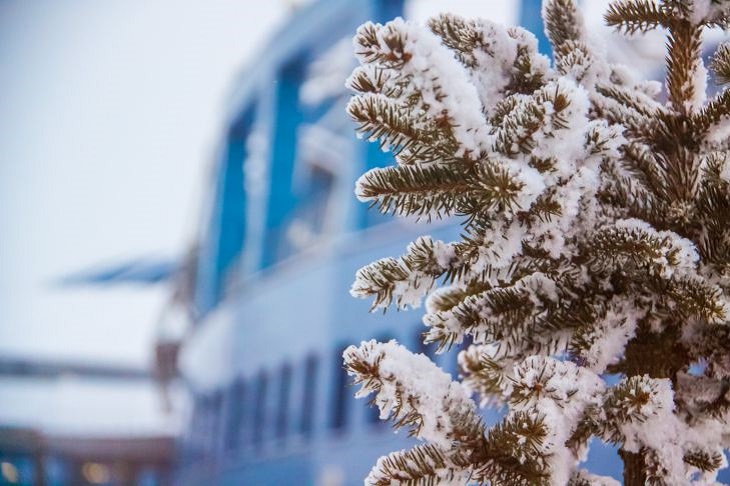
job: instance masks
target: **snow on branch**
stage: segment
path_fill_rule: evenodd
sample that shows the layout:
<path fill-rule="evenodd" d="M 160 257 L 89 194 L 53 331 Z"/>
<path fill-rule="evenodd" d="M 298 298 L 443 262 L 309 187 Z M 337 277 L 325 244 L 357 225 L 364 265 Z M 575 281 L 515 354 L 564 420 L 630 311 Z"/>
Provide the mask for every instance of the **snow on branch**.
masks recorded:
<path fill-rule="evenodd" d="M 360 65 L 347 81 L 354 94 L 347 108 L 361 136 L 394 153 L 394 165 L 365 172 L 356 183 L 357 197 L 382 212 L 424 220 L 450 217 L 463 223 L 460 239 L 447 243 L 420 236 L 399 258 L 384 258 L 359 269 L 350 294 L 373 299 L 373 309 L 419 307 L 425 298 L 425 341 L 437 343 L 440 352 L 470 342 L 460 354 L 461 381 L 453 381 L 425 356 L 412 354 L 395 343 L 364 343 L 345 352 L 346 367 L 362 387 L 359 396 L 372 394 L 382 414 L 426 443 L 382 457 L 367 480 L 372 484 L 615 485 L 614 481 L 580 469 L 592 438 L 618 445 L 626 484 L 714 484 L 718 470 L 727 466 L 724 452 L 730 432 L 730 142 L 730 90 L 721 91 L 708 100 L 702 41 L 706 29 L 730 26 L 730 2 L 710 0 L 620 0 L 610 2 L 604 20 L 621 33 L 636 35 L 663 28 L 667 37 L 665 83 L 635 79 L 628 68 L 610 62 L 588 35 L 574 0 L 545 0 L 542 11 L 554 55 L 553 65 L 537 51 L 536 38 L 522 28 L 506 28 L 483 19 L 465 19 L 445 13 L 423 25 L 398 19 L 384 24 L 365 23 L 353 40 Z M 730 47 L 722 43 L 710 64 L 719 85 L 730 80 Z M 501 423 L 488 430 L 478 417 L 477 405 L 506 404 L 508 411 Z M 618 384 L 609 387 L 606 373 L 617 376 Z"/>
<path fill-rule="evenodd" d="M 343 354 L 347 371 L 361 387 L 355 396 L 364 397 L 374 392 L 373 403 L 379 407 L 381 419 L 392 419 L 397 428 L 408 427 L 410 434 L 445 449 L 449 449 L 454 441 L 465 442 L 478 440 L 483 431 L 483 426 L 476 412 L 476 408 L 467 391 L 460 383 L 452 381 L 449 375 L 441 370 L 424 355 L 410 353 L 407 349 L 393 341 L 387 343 L 363 342 L 360 347 L 350 346 Z"/>

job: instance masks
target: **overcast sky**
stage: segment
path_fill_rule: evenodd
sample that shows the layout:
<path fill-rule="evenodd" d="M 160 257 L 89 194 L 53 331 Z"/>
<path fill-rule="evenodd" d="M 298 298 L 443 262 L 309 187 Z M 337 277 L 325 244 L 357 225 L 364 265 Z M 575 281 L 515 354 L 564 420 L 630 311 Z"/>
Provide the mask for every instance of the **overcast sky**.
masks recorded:
<path fill-rule="evenodd" d="M 120 261 L 142 255 L 178 256 L 187 245 L 206 178 L 206 170 L 219 128 L 226 93 L 234 76 L 288 9 L 287 2 L 224 0 L 185 3 L 178 0 L 136 1 L 4 1 L 0 6 L 0 208 L 0 354 L 24 354 L 143 363 L 147 358 L 155 320 L 165 297 L 165 290 L 63 290 L 51 287 L 59 277 L 99 263 Z"/>

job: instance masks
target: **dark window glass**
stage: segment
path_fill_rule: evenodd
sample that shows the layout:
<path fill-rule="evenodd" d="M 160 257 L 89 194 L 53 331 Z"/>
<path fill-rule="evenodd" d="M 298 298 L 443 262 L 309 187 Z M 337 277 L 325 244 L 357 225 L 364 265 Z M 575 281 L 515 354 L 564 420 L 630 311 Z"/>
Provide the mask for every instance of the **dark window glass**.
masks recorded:
<path fill-rule="evenodd" d="M 282 438 L 286 437 L 288 429 L 288 417 L 290 394 L 292 369 L 290 364 L 287 363 L 282 366 L 280 378 L 278 409 L 276 420 L 276 435 L 278 438 Z"/>
<path fill-rule="evenodd" d="M 346 426 L 349 401 L 349 395 L 352 391 L 352 388 L 348 386 L 348 375 L 343 365 L 342 354 L 346 348 L 346 346 L 339 347 L 333 358 L 334 375 L 333 384 L 333 391 L 332 412 L 330 422 L 330 427 L 335 430 L 341 430 Z"/>
<path fill-rule="evenodd" d="M 213 454 L 217 453 L 220 442 L 220 438 L 222 415 L 223 393 L 219 390 L 214 393 L 211 400 L 211 436 L 210 449 Z"/>
<path fill-rule="evenodd" d="M 233 450 L 238 448 L 241 434 L 244 401 L 245 397 L 245 383 L 241 378 L 232 384 L 229 394 L 228 406 L 227 425 L 225 429 L 225 444 L 226 450 Z"/>
<path fill-rule="evenodd" d="M 193 433 L 191 439 L 191 447 L 194 452 L 196 460 L 201 460 L 205 452 L 206 443 L 208 403 L 207 402 L 207 396 L 200 394 L 196 396 L 194 413 L 193 418 Z"/>
<path fill-rule="evenodd" d="M 414 337 L 415 345 L 413 349 L 415 349 L 417 353 L 421 353 L 426 355 L 433 361 L 436 355 L 436 351 L 438 347 L 436 343 L 430 343 L 428 344 L 424 343 L 424 333 L 428 330 L 426 327 L 419 323 L 416 328 L 414 332 Z"/>
<path fill-rule="evenodd" d="M 312 354 L 306 358 L 304 369 L 305 373 L 304 380 L 304 386 L 302 398 L 302 412 L 300 426 L 301 433 L 306 437 L 311 436 L 313 423 L 314 404 L 316 393 L 317 382 L 318 360 L 317 356 Z"/>
<path fill-rule="evenodd" d="M 265 371 L 261 369 L 257 381 L 256 394 L 254 406 L 253 423 L 253 429 L 252 440 L 255 446 L 260 447 L 263 441 L 265 427 L 266 413 L 266 399 L 268 384 L 268 378 Z"/>
<path fill-rule="evenodd" d="M 247 157 L 247 142 L 256 107 L 251 106 L 244 113 L 229 129 L 225 150 L 221 156 L 220 166 L 217 170 L 217 177 L 215 189 L 216 195 L 209 221 L 207 235 L 198 254 L 199 261 L 197 265 L 195 295 L 194 301 L 198 312 L 205 314 L 217 305 L 223 295 L 226 283 L 243 249 L 246 232 L 246 205 L 244 163 Z"/>
<path fill-rule="evenodd" d="M 275 118 L 269 165 L 269 186 L 265 228 L 265 239 L 261 264 L 261 268 L 266 268 L 292 254 L 293 250 L 286 233 L 297 203 L 292 184 L 292 175 L 295 171 L 295 164 L 297 152 L 297 134 L 303 114 L 299 108 L 299 90 L 304 72 L 302 62 L 297 60 L 284 66 L 277 76 Z"/>
<path fill-rule="evenodd" d="M 202 429 L 204 412 L 204 403 L 202 395 L 195 395 L 193 409 L 190 425 L 190 440 L 193 445 L 199 445 L 202 433 Z"/>
<path fill-rule="evenodd" d="M 200 438 L 201 450 L 204 456 L 208 456 L 211 441 L 212 429 L 212 415 L 211 396 L 204 396 L 202 407 L 201 430 L 201 434 Z"/>

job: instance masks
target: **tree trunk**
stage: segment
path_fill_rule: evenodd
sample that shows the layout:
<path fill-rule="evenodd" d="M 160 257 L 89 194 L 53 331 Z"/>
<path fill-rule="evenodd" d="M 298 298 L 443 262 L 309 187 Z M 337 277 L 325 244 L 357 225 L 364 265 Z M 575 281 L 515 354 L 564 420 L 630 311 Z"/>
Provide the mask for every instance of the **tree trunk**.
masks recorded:
<path fill-rule="evenodd" d="M 644 459 L 642 453 L 634 453 L 623 450 L 618 451 L 624 463 L 624 468 L 623 477 L 625 486 L 643 486 L 646 484 L 645 465 Z"/>

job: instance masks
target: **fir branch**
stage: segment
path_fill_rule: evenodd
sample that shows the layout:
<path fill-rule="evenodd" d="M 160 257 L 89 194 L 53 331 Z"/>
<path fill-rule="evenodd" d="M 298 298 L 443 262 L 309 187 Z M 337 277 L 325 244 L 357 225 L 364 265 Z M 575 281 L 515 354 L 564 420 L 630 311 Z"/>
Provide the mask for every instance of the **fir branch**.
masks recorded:
<path fill-rule="evenodd" d="M 563 130 L 569 128 L 566 113 L 571 104 L 570 94 L 563 86 L 556 84 L 548 85 L 537 91 L 532 97 L 520 99 L 502 119 L 502 122 L 496 131 L 494 150 L 509 157 L 515 156 L 519 154 L 529 154 L 534 150 L 536 142 L 534 135 L 542 129 L 549 133 L 555 130 Z"/>
<path fill-rule="evenodd" d="M 474 192 L 477 188 L 467 175 L 446 166 L 431 165 L 427 166 L 406 165 L 374 169 L 366 173 L 357 183 L 357 197 L 364 201 L 372 201 L 382 213 L 390 213 L 404 216 L 409 215 L 427 216 L 432 214 L 439 218 L 453 214 L 460 207 L 460 203 L 467 193 Z"/>
<path fill-rule="evenodd" d="M 670 21 L 666 11 L 653 0 L 620 0 L 610 4 L 608 10 L 604 16 L 604 19 L 608 25 L 628 34 L 633 34 L 637 32 L 646 32 L 659 26 L 664 26 Z"/>
<path fill-rule="evenodd" d="M 424 338 L 426 342 L 438 343 L 440 351 L 460 343 L 469 335 L 475 343 L 499 343 L 515 356 L 543 353 L 548 349 L 557 349 L 562 340 L 553 341 L 549 336 L 557 331 L 574 328 L 582 324 L 588 317 L 579 312 L 577 303 L 565 297 L 557 306 L 553 299 L 568 293 L 563 289 L 564 281 L 553 281 L 527 264 L 524 273 L 514 268 L 511 283 L 504 282 L 480 293 L 466 295 L 462 301 L 448 310 L 431 312 L 424 316 L 424 323 L 430 327 Z M 551 281 L 546 290 L 540 282 Z M 566 281 L 573 277 L 569 272 L 563 276 Z"/>
<path fill-rule="evenodd" d="M 702 31 L 700 26 L 696 26 L 685 20 L 675 21 L 671 22 L 668 38 L 668 52 L 666 60 L 667 74 L 666 84 L 669 100 L 675 110 L 683 114 L 690 112 L 693 107 L 694 100 L 702 86 L 697 84 L 695 77 L 695 71 L 699 69 L 702 63 L 701 54 Z"/>
<path fill-rule="evenodd" d="M 506 117 L 518 107 L 523 102 L 522 97 L 511 95 L 499 100 L 492 110 L 492 114 L 489 122 L 491 126 L 497 127 L 503 124 Z"/>
<path fill-rule="evenodd" d="M 346 369 L 354 379 L 354 383 L 362 386 L 356 396 L 363 397 L 374 394 L 373 402 L 379 407 L 382 418 L 391 419 L 395 429 L 407 427 L 411 435 L 443 447 L 450 446 L 477 447 L 483 439 L 484 426 L 468 393 L 460 383 L 453 382 L 449 376 L 423 354 L 414 354 L 395 342 L 381 343 L 372 340 L 363 343 L 358 347 L 350 346 L 343 354 Z"/>
<path fill-rule="evenodd" d="M 548 455 L 543 452 L 542 447 L 547 437 L 547 428 L 542 418 L 526 412 L 514 412 L 488 432 L 483 462 L 476 467 L 474 473 L 474 479 L 495 486 L 547 486 L 550 482 L 550 471 L 548 463 Z"/>
<path fill-rule="evenodd" d="M 531 206 L 528 211 L 523 211 L 517 214 L 519 218 L 529 225 L 533 221 L 537 220 L 541 223 L 551 223 L 553 219 L 562 215 L 562 207 L 556 199 L 555 194 L 551 192 L 542 194 Z M 547 171 L 546 164 L 541 167 L 542 171 Z"/>
<path fill-rule="evenodd" d="M 641 141 L 652 140 L 655 135 L 656 128 L 659 120 L 648 117 L 638 111 L 624 105 L 620 102 L 610 97 L 602 95 L 597 91 L 590 96 L 594 111 L 602 118 L 606 119 L 609 123 L 624 126 L 635 141 Z"/>
<path fill-rule="evenodd" d="M 718 47 L 712 59 L 710 66 L 715 76 L 715 81 L 718 85 L 722 85 L 730 83 L 730 43 L 725 42 L 721 44 Z"/>
<path fill-rule="evenodd" d="M 668 278 L 677 270 L 693 266 L 692 254 L 688 252 L 687 245 L 680 242 L 679 236 L 666 232 L 658 232 L 636 220 L 632 221 L 628 220 L 614 226 L 605 227 L 596 231 L 585 244 L 583 256 L 589 263 L 594 272 L 611 272 L 618 269 L 626 273 L 629 265 L 634 268 L 646 271 L 650 275 L 660 276 Z"/>
<path fill-rule="evenodd" d="M 429 20 L 428 25 L 432 32 L 440 37 L 444 45 L 453 50 L 460 62 L 469 68 L 475 68 L 477 64 L 475 51 L 480 50 L 492 56 L 494 55 L 486 44 L 482 32 L 478 29 L 475 21 L 467 20 L 452 14 L 442 14 Z"/>
<path fill-rule="evenodd" d="M 723 457 L 721 453 L 717 451 L 708 451 L 697 447 L 688 451 L 684 454 L 683 461 L 688 464 L 702 471 L 714 471 L 720 468 L 723 462 Z"/>
<path fill-rule="evenodd" d="M 692 114 L 690 121 L 691 127 L 691 131 L 696 138 L 701 139 L 708 136 L 713 137 L 709 132 L 722 122 L 730 122 L 730 90 L 724 90 L 703 107 L 700 111 Z"/>
<path fill-rule="evenodd" d="M 575 395 L 579 392 L 578 368 L 571 363 L 563 363 L 553 359 L 536 356 L 531 356 L 514 368 L 513 376 L 510 377 L 511 385 L 511 392 L 509 396 L 509 400 L 512 407 L 523 409 L 532 404 L 536 410 L 540 407 L 535 406 L 541 400 L 546 399 L 557 403 L 561 406 Z M 569 390 L 561 389 L 556 386 L 559 381 Z"/>
<path fill-rule="evenodd" d="M 703 231 L 699 240 L 699 247 L 702 258 L 709 263 L 717 265 L 721 268 L 728 268 L 730 264 L 730 182 L 725 174 L 728 169 L 729 160 L 727 152 L 712 152 L 705 157 L 703 174 L 697 196 L 697 211 L 701 218 Z"/>
<path fill-rule="evenodd" d="M 412 58 L 411 54 L 405 51 L 406 37 L 393 23 L 389 23 L 384 26 L 380 24 L 375 24 L 371 22 L 367 22 L 360 27 L 355 35 L 354 42 L 356 53 L 364 62 L 371 64 L 377 63 L 385 67 L 393 69 L 399 69 Z"/>
<path fill-rule="evenodd" d="M 379 140 L 382 147 L 397 154 L 404 150 L 410 150 L 418 153 L 425 158 L 438 156 L 450 158 L 457 150 L 456 142 L 449 130 L 421 120 L 407 108 L 399 105 L 394 101 L 381 94 L 366 94 L 352 98 L 347 106 L 348 113 L 358 125 L 357 130 L 369 140 Z"/>
<path fill-rule="evenodd" d="M 428 308 L 430 312 L 444 312 L 449 311 L 462 302 L 469 296 L 476 295 L 491 288 L 490 283 L 479 280 L 475 280 L 466 284 L 465 286 L 457 286 L 443 287 L 435 291 L 429 296 L 428 303 Z"/>
<path fill-rule="evenodd" d="M 585 43 L 571 40 L 566 41 L 555 47 L 556 51 L 556 68 L 560 74 L 572 77 L 577 81 L 582 82 L 596 60 Z"/>
<path fill-rule="evenodd" d="M 492 211 L 513 207 L 523 185 L 517 181 L 502 167 L 489 161 L 484 161 L 474 165 L 465 165 L 458 162 L 448 165 L 405 165 L 373 169 L 361 177 L 357 184 L 357 196 L 364 201 L 370 201 L 384 213 L 391 212 L 398 215 L 415 215 L 421 217 L 435 216 L 439 218 L 455 214 L 485 214 Z"/>
<path fill-rule="evenodd" d="M 678 315 L 684 318 L 698 317 L 710 322 L 719 324 L 728 321 L 728 306 L 719 287 L 712 285 L 697 277 L 686 276 L 672 279 L 664 285 L 657 283 L 657 287 L 664 290 L 663 298 L 671 299 L 674 310 Z"/>
<path fill-rule="evenodd" d="M 616 85 L 606 85 L 598 84 L 595 89 L 600 94 L 613 100 L 643 117 L 649 121 L 667 112 L 662 105 L 645 94 L 628 88 Z"/>
<path fill-rule="evenodd" d="M 396 288 L 399 282 L 406 281 L 409 277 L 409 272 L 399 261 L 393 258 L 385 258 L 372 263 L 358 270 L 355 282 L 350 290 L 351 294 L 357 297 L 363 298 L 375 296 L 371 311 L 379 307 L 387 308 L 393 300 Z"/>
<path fill-rule="evenodd" d="M 486 54 L 495 64 L 512 62 L 512 71 L 504 74 L 509 75 L 510 80 L 505 89 L 506 94 L 518 93 L 529 94 L 545 84 L 545 78 L 542 65 L 536 61 L 540 56 L 534 43 L 529 41 L 530 34 L 519 28 L 511 28 L 506 30 L 506 36 L 500 37 L 493 31 L 490 32 L 490 25 L 483 21 L 467 20 L 451 14 L 442 14 L 429 20 L 428 24 L 431 31 L 440 37 L 444 45 L 453 50 L 458 60 L 468 69 L 477 72 Z M 516 53 L 513 60 L 500 58 L 504 49 L 499 49 L 503 46 L 510 43 L 514 45 L 508 52 L 514 49 Z"/>
<path fill-rule="evenodd" d="M 409 245 L 405 254 L 398 259 L 390 258 L 381 259 L 362 268 L 358 272 L 350 292 L 354 297 L 365 298 L 374 297 L 374 302 L 371 310 L 381 307 L 385 309 L 395 300 L 398 308 L 405 308 L 408 304 L 415 306 L 420 303 L 420 297 L 426 294 L 431 288 L 435 280 L 443 275 L 451 262 L 440 256 L 444 251 L 448 251 L 445 243 L 433 240 L 429 237 L 421 237 Z M 418 289 L 419 301 L 414 301 L 414 289 Z M 409 296 L 403 295 L 407 291 Z"/>
<path fill-rule="evenodd" d="M 622 180 L 622 185 L 627 188 L 634 186 L 640 186 L 642 194 L 634 201 L 647 209 L 656 208 L 658 204 L 652 204 L 654 199 L 664 196 L 665 184 L 665 175 L 657 159 L 649 147 L 642 143 L 632 142 L 622 147 L 624 156 L 623 167 L 630 171 L 629 177 Z"/>
<path fill-rule="evenodd" d="M 476 392 L 481 398 L 483 403 L 496 404 L 502 404 L 504 400 L 502 396 L 503 386 L 507 381 L 513 364 L 512 360 L 503 356 L 499 357 L 495 356 L 496 350 L 490 346 L 472 346 L 459 354 L 459 364 L 464 384 Z"/>
<path fill-rule="evenodd" d="M 416 446 L 409 450 L 401 450 L 381 457 L 364 482 L 373 486 L 388 486 L 395 484 L 406 486 L 437 486 L 446 480 L 453 485 L 458 478 L 465 485 L 469 479 L 469 474 L 451 464 L 447 457 L 447 453 L 435 446 L 428 444 Z"/>
<path fill-rule="evenodd" d="M 424 323 L 430 328 L 425 337 L 426 342 L 438 344 L 439 350 L 449 349 L 455 344 L 461 343 L 466 335 L 471 335 L 475 342 L 486 343 L 499 342 L 520 334 L 522 327 L 520 323 L 524 322 L 528 316 L 532 315 L 534 310 L 530 297 L 526 291 L 517 287 L 496 287 L 474 295 L 469 295 L 460 303 L 448 311 L 437 312 L 424 316 Z"/>
<path fill-rule="evenodd" d="M 509 83 L 505 88 L 506 95 L 515 94 L 531 94 L 540 88 L 544 86 L 547 80 L 539 65 L 536 65 L 535 60 L 539 55 L 534 46 L 519 42 L 517 44 L 517 50 Z M 517 35 L 510 30 L 507 32 L 517 38 Z"/>
<path fill-rule="evenodd" d="M 592 437 L 599 434 L 602 429 L 600 424 L 601 416 L 600 410 L 597 405 L 593 404 L 586 407 L 581 418 L 578 420 L 576 425 L 565 445 L 567 446 L 576 457 L 580 457 L 580 451 L 586 450 Z"/>
<path fill-rule="evenodd" d="M 543 10 L 544 21 L 547 35 L 557 54 L 559 47 L 568 41 L 582 42 L 584 36 L 582 26 L 583 22 L 575 4 L 572 0 L 547 0 L 544 5 Z"/>
<path fill-rule="evenodd" d="M 622 380 L 619 384 L 609 389 L 606 394 L 602 405 L 598 411 L 604 420 L 594 422 L 599 429 L 598 433 L 606 440 L 614 444 L 621 444 L 625 439 L 622 425 L 629 423 L 643 423 L 655 413 L 655 408 L 651 406 L 657 401 L 657 396 L 660 392 L 657 382 L 648 376 L 631 376 Z"/>
<path fill-rule="evenodd" d="M 462 282 L 470 279 L 469 275 L 472 268 L 472 264 L 478 260 L 480 253 L 481 243 L 482 239 L 478 229 L 467 221 L 465 224 L 465 232 L 462 236 L 462 241 L 455 242 L 453 246 L 454 254 L 457 258 L 452 261 L 444 277 L 444 281 L 452 284 L 458 282 Z M 473 210 L 467 213 L 477 215 L 481 208 L 474 207 Z M 477 291 L 482 291 L 489 287 L 489 283 L 484 283 L 484 286 Z M 469 285 L 475 284 L 472 280 Z M 474 217 L 475 221 L 481 219 Z"/>
<path fill-rule="evenodd" d="M 393 78 L 392 71 L 375 66 L 367 65 L 357 67 L 348 80 L 347 83 L 348 88 L 358 93 L 363 94 L 371 93 L 374 94 L 382 94 L 390 98 L 397 98 L 402 94 L 403 90 L 402 85 L 393 84 Z"/>
<path fill-rule="evenodd" d="M 622 353 L 620 345 L 626 343 L 633 337 L 637 322 L 642 315 L 641 306 L 637 306 L 633 295 L 622 295 L 618 293 L 610 297 L 598 296 L 588 301 L 584 307 L 589 307 L 590 311 L 585 312 L 582 324 L 577 327 L 570 340 L 569 349 L 573 361 L 589 368 L 598 373 L 603 373 L 608 365 Z M 612 354 L 606 347 L 607 344 L 615 347 Z"/>

